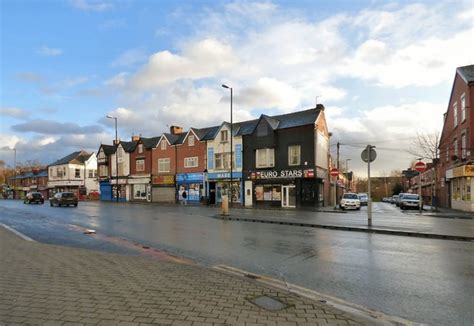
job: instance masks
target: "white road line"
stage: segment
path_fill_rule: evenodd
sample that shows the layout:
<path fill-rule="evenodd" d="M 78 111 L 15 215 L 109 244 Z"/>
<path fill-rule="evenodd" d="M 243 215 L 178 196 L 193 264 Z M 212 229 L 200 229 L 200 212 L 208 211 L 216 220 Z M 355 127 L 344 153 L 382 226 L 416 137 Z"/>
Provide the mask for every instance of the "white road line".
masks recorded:
<path fill-rule="evenodd" d="M 33 242 L 37 242 L 36 241 L 20 232 L 2 223 L 0 223 L 0 227 L 1 226 L 17 235 L 18 236 L 27 241 Z"/>

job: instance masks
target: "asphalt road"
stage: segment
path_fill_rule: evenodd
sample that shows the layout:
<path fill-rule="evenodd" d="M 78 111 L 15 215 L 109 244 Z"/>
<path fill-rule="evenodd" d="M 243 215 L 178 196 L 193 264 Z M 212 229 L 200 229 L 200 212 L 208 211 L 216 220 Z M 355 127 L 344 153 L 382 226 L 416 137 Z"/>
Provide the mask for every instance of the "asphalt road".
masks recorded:
<path fill-rule="evenodd" d="M 141 253 L 125 243 L 160 249 L 176 255 L 192 259 L 204 265 L 224 264 L 260 274 L 264 274 L 377 310 L 414 321 L 436 325 L 472 325 L 474 320 L 473 314 L 474 282 L 474 248 L 472 243 L 455 241 L 416 238 L 257 223 L 228 221 L 211 218 L 219 211 L 203 207 L 161 206 L 153 204 L 106 203 L 96 202 L 80 203 L 78 208 L 59 208 L 46 205 L 26 205 L 18 201 L 1 200 L 0 205 L 0 222 L 10 226 L 38 241 L 134 254 Z M 388 204 L 379 204 L 374 207 L 377 219 L 395 221 L 398 213 L 401 222 L 409 216 L 394 209 Z M 327 219 L 338 214 L 288 211 L 273 211 L 268 215 L 285 217 L 312 214 Z M 253 210 L 234 210 L 235 214 L 260 216 L 265 211 Z M 83 227 L 96 230 L 98 236 L 83 235 Z M 355 219 L 364 217 L 364 207 L 361 212 L 347 213 Z"/>

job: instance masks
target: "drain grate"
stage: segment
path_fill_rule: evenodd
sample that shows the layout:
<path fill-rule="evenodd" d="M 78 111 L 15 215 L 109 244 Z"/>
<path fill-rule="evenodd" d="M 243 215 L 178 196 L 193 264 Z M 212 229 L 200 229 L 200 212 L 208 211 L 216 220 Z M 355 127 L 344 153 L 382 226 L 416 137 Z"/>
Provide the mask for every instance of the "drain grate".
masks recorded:
<path fill-rule="evenodd" d="M 265 296 L 260 296 L 250 300 L 250 302 L 266 310 L 271 311 L 277 311 L 285 309 L 288 305 L 282 302 L 270 297 L 263 295 Z"/>

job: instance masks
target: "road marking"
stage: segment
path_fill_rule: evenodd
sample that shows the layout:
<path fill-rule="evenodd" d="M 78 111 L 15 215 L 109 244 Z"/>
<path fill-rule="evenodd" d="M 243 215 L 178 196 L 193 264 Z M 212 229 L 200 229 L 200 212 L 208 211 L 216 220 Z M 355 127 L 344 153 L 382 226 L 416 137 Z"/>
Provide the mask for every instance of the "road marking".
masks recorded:
<path fill-rule="evenodd" d="M 27 241 L 33 242 L 37 242 L 36 241 L 20 232 L 2 223 L 0 223 L 0 227 L 1 226 L 15 234 L 21 238 Z"/>

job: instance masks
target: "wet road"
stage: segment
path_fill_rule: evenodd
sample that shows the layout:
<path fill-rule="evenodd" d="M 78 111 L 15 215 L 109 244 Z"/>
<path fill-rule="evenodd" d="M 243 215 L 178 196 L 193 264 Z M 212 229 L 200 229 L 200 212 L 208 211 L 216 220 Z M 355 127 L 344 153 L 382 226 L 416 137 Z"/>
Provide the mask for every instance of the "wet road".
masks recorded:
<path fill-rule="evenodd" d="M 30 206 L 17 201 L 4 201 L 0 202 L 0 222 L 10 226 L 38 241 L 135 254 L 139 253 L 110 239 L 125 239 L 191 259 L 206 265 L 224 264 L 256 273 L 268 275 L 330 295 L 410 320 L 437 325 L 473 325 L 474 271 L 474 243 L 394 236 L 245 222 L 226 221 L 210 218 L 219 211 L 202 207 L 160 206 L 152 204 L 104 203 L 99 202 L 81 203 L 78 208 L 53 208 L 48 205 Z M 387 218 L 394 219 L 399 214 L 401 220 L 407 216 L 387 204 L 380 204 L 374 208 L 381 219 L 386 209 Z M 77 226 L 97 230 L 97 237 L 85 236 Z M 273 211 L 272 216 L 289 216 L 299 213 L 294 211 L 287 212 Z M 263 211 L 237 210 L 243 214 L 263 215 Z M 355 217 L 362 216 L 363 212 L 353 212 Z M 324 216 L 324 213 L 311 213 Z"/>

